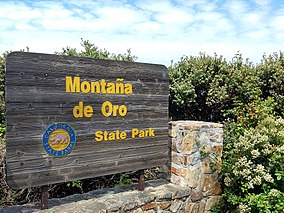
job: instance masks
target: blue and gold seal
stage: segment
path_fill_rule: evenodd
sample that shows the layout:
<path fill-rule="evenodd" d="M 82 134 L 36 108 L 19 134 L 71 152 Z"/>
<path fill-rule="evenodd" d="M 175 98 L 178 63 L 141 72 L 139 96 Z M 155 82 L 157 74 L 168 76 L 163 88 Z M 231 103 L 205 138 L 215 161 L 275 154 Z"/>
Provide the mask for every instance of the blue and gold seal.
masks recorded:
<path fill-rule="evenodd" d="M 76 140 L 76 136 L 75 132 L 71 126 L 66 123 L 55 123 L 51 125 L 44 131 L 42 139 L 43 146 L 46 152 L 50 155 L 56 157 L 60 157 L 65 156 L 71 153 L 74 147 Z"/>

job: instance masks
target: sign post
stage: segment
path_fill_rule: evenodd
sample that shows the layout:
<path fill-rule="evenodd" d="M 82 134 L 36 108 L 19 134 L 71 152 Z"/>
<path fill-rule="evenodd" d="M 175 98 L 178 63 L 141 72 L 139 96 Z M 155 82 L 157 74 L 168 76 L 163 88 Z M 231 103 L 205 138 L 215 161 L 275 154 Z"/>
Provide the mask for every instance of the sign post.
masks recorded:
<path fill-rule="evenodd" d="M 162 165 L 168 160 L 168 72 L 165 66 L 161 65 L 95 59 L 20 52 L 13 52 L 7 57 L 6 68 L 6 108 L 7 130 L 7 179 L 10 186 L 16 189 L 47 185 L 57 183 L 130 171 L 136 171 Z"/>
<path fill-rule="evenodd" d="M 48 186 L 44 185 L 45 186 L 41 186 L 41 193 L 40 197 L 41 203 L 41 208 L 42 210 L 47 209 L 48 209 Z"/>
<path fill-rule="evenodd" d="M 139 170 L 138 173 L 139 178 L 138 179 L 138 186 L 137 190 L 140 191 L 144 191 L 145 186 L 144 175 L 144 170 Z"/>

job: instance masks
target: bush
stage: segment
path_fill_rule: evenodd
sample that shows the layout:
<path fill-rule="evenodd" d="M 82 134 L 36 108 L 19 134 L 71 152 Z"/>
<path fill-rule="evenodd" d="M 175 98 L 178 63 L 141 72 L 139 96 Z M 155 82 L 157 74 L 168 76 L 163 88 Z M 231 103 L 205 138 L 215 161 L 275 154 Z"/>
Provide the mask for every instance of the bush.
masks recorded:
<path fill-rule="evenodd" d="M 131 50 L 129 49 L 128 48 L 127 53 L 122 54 L 118 54 L 110 53 L 105 49 L 100 49 L 89 41 L 90 40 L 83 40 L 82 38 L 81 43 L 82 50 L 79 53 L 76 49 L 76 48 L 67 47 L 62 49 L 62 52 L 57 52 L 54 54 L 70 56 L 85 57 L 99 59 L 117 60 L 122 61 L 129 61 L 134 62 L 137 58 L 137 57 L 131 54 Z"/>
<path fill-rule="evenodd" d="M 226 203 L 226 208 L 230 210 L 237 209 L 241 212 L 269 212 L 282 212 L 284 209 L 283 199 L 284 193 L 284 160 L 283 156 L 284 152 L 284 119 L 269 116 L 262 120 L 254 127 L 246 128 L 242 128 L 236 123 L 228 124 L 225 133 L 225 145 L 224 150 L 225 152 L 223 164 L 224 180 L 224 196 Z"/>
<path fill-rule="evenodd" d="M 181 119 L 185 119 L 222 122 L 230 115 L 226 112 L 231 109 L 240 102 L 243 103 L 248 103 L 260 95 L 261 91 L 257 85 L 259 80 L 255 73 L 257 72 L 249 61 L 243 62 L 242 56 L 238 53 L 231 62 L 228 62 L 224 59 L 216 55 L 213 57 L 201 54 L 197 57 L 183 57 L 180 61 L 169 68 L 170 94 L 170 114 L 173 120 Z"/>
<path fill-rule="evenodd" d="M 267 56 L 263 56 L 263 59 L 261 64 L 260 64 L 256 67 L 257 73 L 257 75 L 259 79 L 259 83 L 262 93 L 261 97 L 266 99 L 268 97 L 273 97 L 276 103 L 275 112 L 280 115 L 284 116 L 284 61 L 284 53 L 280 52 L 279 54 L 275 53 L 272 55 Z"/>
<path fill-rule="evenodd" d="M 284 122 L 283 118 L 284 112 L 284 63 L 283 52 L 268 56 L 263 56 L 262 62 L 255 66 L 247 60 L 243 60 L 241 54 L 236 54 L 232 61 L 228 62 L 221 57 L 216 56 L 212 57 L 202 54 L 197 57 L 183 57 L 180 61 L 169 68 L 170 86 L 170 114 L 173 119 L 188 119 L 221 122 L 225 124 L 224 133 L 223 168 L 223 202 L 211 211 L 220 212 L 284 212 L 283 200 L 284 192 Z"/>
<path fill-rule="evenodd" d="M 5 62 L 7 54 L 8 53 L 4 53 L 1 57 L 0 55 L 0 120 L 0 143 L 2 143 L 2 145 L 5 141 L 5 134 L 6 130 L 5 125 L 5 104 L 4 95 L 5 73 Z"/>

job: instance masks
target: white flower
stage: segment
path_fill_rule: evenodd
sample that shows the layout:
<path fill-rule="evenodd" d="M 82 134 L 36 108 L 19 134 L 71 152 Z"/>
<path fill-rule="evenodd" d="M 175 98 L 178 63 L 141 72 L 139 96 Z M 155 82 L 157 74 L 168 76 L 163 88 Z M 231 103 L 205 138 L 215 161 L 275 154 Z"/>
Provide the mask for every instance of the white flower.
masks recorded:
<path fill-rule="evenodd" d="M 270 174 L 268 173 L 266 173 L 263 177 L 265 181 L 270 182 L 274 182 L 274 180 Z"/>
<path fill-rule="evenodd" d="M 261 177 L 260 176 L 256 176 L 253 180 L 253 181 L 255 184 L 256 185 L 260 185 L 261 183 Z"/>
<path fill-rule="evenodd" d="M 231 184 L 231 179 L 229 177 L 225 177 L 224 180 L 224 182 L 226 186 L 230 186 Z"/>
<path fill-rule="evenodd" d="M 246 204 L 240 203 L 239 206 L 239 212 L 242 213 L 250 212 L 250 206 L 249 208 Z"/>
<path fill-rule="evenodd" d="M 256 167 L 255 172 L 258 173 L 263 174 L 265 169 L 264 170 L 264 166 L 260 164 L 257 164 Z"/>
<path fill-rule="evenodd" d="M 269 193 L 270 196 L 275 196 L 275 197 L 280 195 L 280 191 L 276 189 L 271 189 Z"/>
<path fill-rule="evenodd" d="M 251 152 L 252 158 L 257 158 L 260 154 L 261 153 L 257 150 L 252 150 Z"/>

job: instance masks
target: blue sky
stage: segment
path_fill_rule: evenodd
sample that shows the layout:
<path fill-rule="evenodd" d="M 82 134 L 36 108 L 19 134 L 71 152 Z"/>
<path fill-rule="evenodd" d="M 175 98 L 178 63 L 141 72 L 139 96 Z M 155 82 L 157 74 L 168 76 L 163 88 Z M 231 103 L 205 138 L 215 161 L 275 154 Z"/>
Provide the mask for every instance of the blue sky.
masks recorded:
<path fill-rule="evenodd" d="M 260 62 L 263 54 L 270 54 L 284 49 L 284 1 L 280 0 L 177 0 L 173 1 L 167 0 L 117 0 L 50 0 L 46 1 L 38 0 L 0 0 L 0 54 L 9 49 L 14 51 L 29 47 L 30 52 L 53 53 L 67 46 L 76 47 L 79 51 L 81 39 L 89 40 L 100 48 L 106 48 L 109 52 L 118 53 L 123 53 L 130 48 L 133 54 L 137 56 L 139 62 L 158 63 L 169 66 L 172 60 L 176 63 L 182 56 L 196 55 L 200 52 L 204 52 L 210 55 L 216 54 L 225 56 L 229 61 L 239 51 L 245 58 L 249 58 L 256 63 Z"/>

